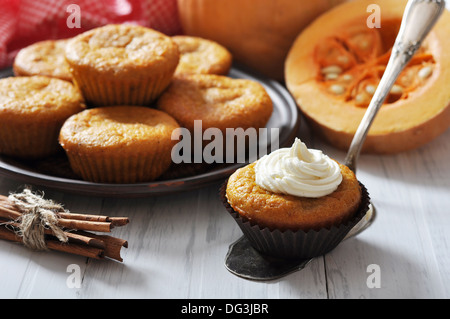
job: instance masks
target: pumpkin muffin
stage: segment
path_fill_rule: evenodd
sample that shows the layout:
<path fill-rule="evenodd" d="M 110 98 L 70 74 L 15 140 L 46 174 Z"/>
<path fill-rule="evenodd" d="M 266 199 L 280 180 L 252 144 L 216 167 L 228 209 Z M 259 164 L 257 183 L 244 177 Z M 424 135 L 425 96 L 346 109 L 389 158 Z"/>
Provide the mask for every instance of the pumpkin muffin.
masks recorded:
<path fill-rule="evenodd" d="M 81 94 L 72 83 L 59 79 L 41 76 L 29 76 L 25 77 L 8 77 L 0 80 L 0 153 L 14 157 L 26 159 L 34 159 L 46 157 L 55 153 L 61 149 L 58 144 L 58 136 L 60 128 L 68 117 L 83 110 L 84 104 Z"/>
<path fill-rule="evenodd" d="M 151 108 L 140 106 L 111 106 L 107 107 L 89 109 L 70 117 L 63 125 L 59 138 L 60 143 L 68 157 L 72 170 L 84 180 L 95 182 L 110 183 L 126 183 L 149 182 L 159 177 L 169 166 L 171 162 L 171 151 L 175 141 L 171 140 L 172 132 L 179 127 L 177 122 L 167 114 Z"/>
<path fill-rule="evenodd" d="M 296 139 L 292 147 L 280 149 L 238 170 L 230 176 L 222 191 L 225 205 L 233 215 L 241 228 L 256 249 L 266 254 L 288 258 L 309 258 L 323 254 L 334 248 L 366 213 L 368 204 L 368 195 L 363 185 L 359 183 L 354 174 L 349 168 L 331 159 L 318 150 L 308 150 L 305 144 Z"/>
<path fill-rule="evenodd" d="M 53 77 L 68 81 L 72 81 L 72 79 L 68 64 L 65 59 L 65 48 L 67 40 L 49 40 L 37 42 L 20 50 L 15 59 L 13 65 L 13 71 L 16 76 L 24 76 L 39 75 Z"/>
<path fill-rule="evenodd" d="M 233 79 L 225 76 L 205 74 L 194 74 L 175 77 L 170 86 L 157 101 L 157 108 L 169 114 L 176 119 L 180 126 L 189 132 L 191 139 L 190 159 L 183 152 L 183 161 L 199 163 L 198 155 L 209 154 L 201 159 L 208 170 L 209 164 L 237 161 L 243 161 L 250 156 L 249 149 L 254 146 L 255 140 L 259 133 L 259 128 L 264 128 L 271 116 L 273 109 L 272 100 L 261 84 L 250 80 L 242 79 Z M 208 129 L 210 134 L 214 134 L 211 141 L 206 138 L 202 139 L 202 145 L 197 141 L 200 133 L 202 138 Z M 253 141 L 248 134 L 248 129 L 254 130 Z"/>
<path fill-rule="evenodd" d="M 96 106 L 115 105 L 147 105 L 157 98 L 170 82 L 179 60 L 179 53 L 177 45 L 167 36 L 152 29 L 140 26 L 124 24 L 118 25 L 113 24 L 97 28 L 83 33 L 75 37 L 68 42 L 65 53 L 74 81 L 80 88 L 88 104 Z"/>
<path fill-rule="evenodd" d="M 189 36 L 173 36 L 172 39 L 178 46 L 180 53 L 180 60 L 174 75 L 193 74 L 208 74 L 227 75 L 231 67 L 232 61 L 232 55 L 225 47 L 213 41 L 197 37 Z"/>
<path fill-rule="evenodd" d="M 193 74 L 175 78 L 169 87 L 157 101 L 157 107 L 175 118 L 179 124 L 193 132 L 195 120 L 201 120 L 203 129 L 212 128 L 217 128 L 224 132 L 228 128 L 241 128 L 246 129 L 251 127 L 258 128 L 265 127 L 272 114 L 273 108 L 272 100 L 262 85 L 254 81 L 243 79 L 233 79 L 225 76 L 204 74 Z"/>

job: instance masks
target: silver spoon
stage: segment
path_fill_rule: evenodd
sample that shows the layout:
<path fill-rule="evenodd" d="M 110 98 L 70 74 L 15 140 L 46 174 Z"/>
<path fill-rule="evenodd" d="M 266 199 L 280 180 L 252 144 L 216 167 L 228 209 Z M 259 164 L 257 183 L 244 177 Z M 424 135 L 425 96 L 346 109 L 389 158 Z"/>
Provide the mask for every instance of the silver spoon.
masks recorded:
<path fill-rule="evenodd" d="M 414 55 L 427 35 L 438 20 L 445 9 L 445 0 L 410 0 L 407 4 L 399 32 L 393 47 L 392 52 L 384 73 L 362 120 L 352 141 L 345 160 L 345 164 L 356 174 L 356 166 L 361 150 L 371 125 L 378 111 L 383 104 L 391 89 L 399 75 Z M 346 237 L 347 238 L 354 236 L 366 229 L 373 222 L 375 215 L 375 207 L 371 202 L 368 211 L 364 219 L 353 228 Z"/>
<path fill-rule="evenodd" d="M 356 173 L 356 163 L 368 132 L 373 121 L 378 111 L 384 102 L 399 75 L 411 59 L 418 49 L 429 32 L 435 24 L 445 9 L 445 0 L 410 0 L 407 4 L 399 32 L 393 47 L 392 52 L 384 73 L 376 90 L 365 114 L 358 128 L 352 141 L 345 160 L 345 165 L 349 167 L 352 171 Z"/>
<path fill-rule="evenodd" d="M 445 9 L 445 0 L 410 0 L 405 9 L 400 29 L 393 47 L 389 62 L 365 114 L 352 141 L 344 163 L 356 174 L 356 165 L 361 149 L 371 125 L 375 117 L 401 72 L 411 59 L 421 45 L 426 36 L 435 24 Z M 251 248 L 244 235 L 230 246 L 225 263 L 226 268 L 235 275 L 246 279 L 264 281 L 276 279 L 295 271 L 303 269 L 312 259 L 290 262 L 274 259 L 268 261 Z M 371 203 L 369 209 L 364 218 L 350 232 L 345 239 L 356 235 L 364 230 L 372 223 L 376 211 Z"/>

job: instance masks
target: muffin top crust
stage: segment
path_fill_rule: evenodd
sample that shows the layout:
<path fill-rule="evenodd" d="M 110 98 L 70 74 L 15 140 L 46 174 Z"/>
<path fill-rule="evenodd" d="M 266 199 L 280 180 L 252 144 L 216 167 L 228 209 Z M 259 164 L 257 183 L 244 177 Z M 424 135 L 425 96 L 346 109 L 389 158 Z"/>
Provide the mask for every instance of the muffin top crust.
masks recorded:
<path fill-rule="evenodd" d="M 71 81 L 71 75 L 68 64 L 65 59 L 65 47 L 68 40 L 46 40 L 35 43 L 20 50 L 14 61 L 13 68 L 16 75 L 24 75 L 28 76 L 33 75 L 41 75 L 59 78 L 67 81 Z"/>
<path fill-rule="evenodd" d="M 78 89 L 70 82 L 54 78 L 42 76 L 26 76 L 22 77 L 13 77 L 5 78 L 0 80 L 0 112 L 3 119 L 13 115 L 16 119 L 18 115 L 36 120 L 44 118 L 52 119 L 69 116 L 84 109 L 83 99 Z"/>
<path fill-rule="evenodd" d="M 174 78 L 171 84 L 157 102 L 158 108 L 174 117 L 181 125 L 191 130 L 194 128 L 194 120 L 202 120 L 204 128 L 209 127 L 216 127 L 222 130 L 237 127 L 247 128 L 252 127 L 264 127 L 272 114 L 273 108 L 272 100 L 262 85 L 254 81 L 243 79 L 235 79 L 220 75 L 198 74 L 193 74 Z"/>
<path fill-rule="evenodd" d="M 105 107 L 89 109 L 79 113 L 69 118 L 62 127 L 60 135 L 60 142 L 66 150 L 70 151 L 78 149 L 79 147 L 90 148 L 121 148 L 133 145 L 139 145 L 146 148 L 146 145 L 164 143 L 159 139 L 164 138 L 170 140 L 172 132 L 179 127 L 177 122 L 170 116 L 160 111 L 146 107 L 136 106 L 113 106 L 111 107 Z"/>
<path fill-rule="evenodd" d="M 211 74 L 226 75 L 230 70 L 232 62 L 232 55 L 226 48 L 213 41 L 201 38 L 189 36 L 173 36 L 172 39 L 178 46 L 180 53 L 180 60 L 175 75 L 190 74 Z"/>
<path fill-rule="evenodd" d="M 114 24 L 93 29 L 83 33 L 71 39 L 66 46 L 66 58 L 70 65 L 76 65 L 77 67 L 94 68 L 99 72 L 111 73 L 115 75 L 119 75 L 125 73 L 132 77 L 134 72 L 148 72 L 147 67 L 158 68 L 176 67 L 179 60 L 179 53 L 177 45 L 167 36 L 159 32 L 152 29 L 140 26 L 127 24 L 115 25 Z"/>

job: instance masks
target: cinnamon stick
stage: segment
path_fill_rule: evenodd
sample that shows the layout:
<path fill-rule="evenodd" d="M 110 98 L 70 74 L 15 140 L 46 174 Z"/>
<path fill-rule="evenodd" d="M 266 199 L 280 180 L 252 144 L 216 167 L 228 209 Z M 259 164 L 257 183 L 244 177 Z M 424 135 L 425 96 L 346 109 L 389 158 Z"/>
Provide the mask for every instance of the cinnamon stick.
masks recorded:
<path fill-rule="evenodd" d="M 112 226 L 121 226 L 125 225 L 129 223 L 129 219 L 126 217 L 112 217 L 100 215 L 81 214 L 79 213 L 58 213 L 58 215 L 62 218 L 67 219 L 71 219 L 87 221 L 104 222 L 110 222 Z"/>
<path fill-rule="evenodd" d="M 65 219 L 72 219 L 88 221 L 103 222 L 109 222 L 108 218 L 107 216 L 95 215 L 91 215 L 76 213 L 57 213 L 58 216 Z"/>
<path fill-rule="evenodd" d="M 72 243 L 71 242 L 84 244 L 90 246 L 101 249 L 105 249 L 105 243 L 102 241 L 98 239 L 87 236 L 85 236 L 78 234 L 70 232 L 67 232 L 66 234 L 68 238 L 70 243 Z"/>
<path fill-rule="evenodd" d="M 90 258 L 99 259 L 104 259 L 104 251 L 101 249 L 93 247 L 74 244 L 67 245 L 55 240 L 47 240 L 47 247 L 52 250 L 74 254 Z"/>
<path fill-rule="evenodd" d="M 109 217 L 109 219 L 111 222 L 113 226 L 123 226 L 129 223 L 129 219 L 126 217 Z"/>
<path fill-rule="evenodd" d="M 84 230 L 87 231 L 110 232 L 113 227 L 111 223 L 109 222 L 100 222 L 83 220 L 69 219 L 59 218 L 58 221 L 58 226 L 63 227 L 70 229 Z"/>
<path fill-rule="evenodd" d="M 71 219 L 67 219 L 59 218 L 58 221 L 58 226 L 67 228 L 72 229 L 76 229 L 88 231 L 110 232 L 113 227 L 111 222 L 100 222 L 81 220 Z M 9 209 L 5 207 L 0 203 L 0 217 L 5 219 L 16 220 L 20 218 L 22 214 L 16 211 Z"/>
<path fill-rule="evenodd" d="M 121 257 L 121 248 L 123 247 L 128 248 L 128 242 L 125 240 L 118 238 L 113 237 L 106 235 L 89 234 L 90 237 L 100 240 L 105 243 L 105 247 L 104 252 L 105 256 L 119 261 L 124 261 Z M 86 232 L 80 231 L 76 231 L 77 234 L 83 235 L 87 236 Z"/>
<path fill-rule="evenodd" d="M 63 227 L 88 231 L 110 232 L 113 227 L 118 226 L 123 226 L 129 223 L 129 219 L 126 217 L 112 217 L 99 215 L 95 215 L 75 213 L 56 213 L 60 217 L 58 224 Z M 0 194 L 0 217 L 7 217 L 14 220 L 20 217 L 21 213 L 15 210 L 14 206 L 8 198 Z"/>
<path fill-rule="evenodd" d="M 104 258 L 104 253 L 102 249 L 97 248 L 89 246 L 74 244 L 70 244 L 70 245 L 62 243 L 58 241 L 49 239 L 47 242 L 47 247 L 51 250 L 59 251 L 91 258 L 99 259 Z M 15 232 L 3 226 L 4 227 L 0 227 L 0 239 L 21 243 L 23 243 L 22 238 L 16 235 Z"/>
<path fill-rule="evenodd" d="M 105 249 L 105 244 L 102 240 L 95 238 L 89 236 L 92 235 L 86 232 L 84 235 L 71 232 L 64 232 L 64 233 L 67 237 L 69 239 L 69 243 L 77 243 L 86 245 L 91 246 L 96 248 Z M 5 222 L 4 225 L 7 226 L 11 227 L 16 230 L 20 229 L 20 224 L 15 222 Z M 53 232 L 49 229 L 45 229 L 44 232 L 47 235 L 52 235 L 53 237 Z"/>
<path fill-rule="evenodd" d="M 123 260 L 120 253 L 122 247 L 128 248 L 128 242 L 125 240 L 105 235 L 98 235 L 80 231 L 66 233 L 69 239 L 69 243 L 62 243 L 53 237 L 52 231 L 46 228 L 45 233 L 49 236 L 46 241 L 48 249 L 54 250 L 95 258 L 97 259 L 107 257 L 122 262 Z M 15 230 L 19 224 L 16 223 L 6 223 L 5 226 L 0 226 L 0 239 L 18 242 L 22 243 L 22 238 L 16 235 Z M 11 228 L 4 227 L 9 225 Z"/>
<path fill-rule="evenodd" d="M 93 215 L 87 214 L 59 212 L 57 224 L 62 229 L 70 229 L 64 232 L 68 239 L 67 243 L 60 242 L 54 235 L 52 230 L 48 229 L 44 229 L 46 245 L 50 249 L 95 258 L 97 259 L 107 257 L 120 261 L 123 261 L 120 255 L 122 247 L 128 247 L 128 242 L 125 240 L 106 235 L 99 235 L 90 233 L 89 231 L 104 232 L 109 232 L 116 226 L 123 226 L 130 222 L 127 217 L 112 217 L 100 215 Z M 16 221 L 21 218 L 22 213 L 8 197 L 0 194 L 0 239 L 24 243 L 22 238 L 16 234 L 20 224 Z"/>
<path fill-rule="evenodd" d="M 11 220 L 15 220 L 21 217 L 22 215 L 21 213 L 3 206 L 2 205 L 0 202 L 0 217 L 3 218 Z"/>

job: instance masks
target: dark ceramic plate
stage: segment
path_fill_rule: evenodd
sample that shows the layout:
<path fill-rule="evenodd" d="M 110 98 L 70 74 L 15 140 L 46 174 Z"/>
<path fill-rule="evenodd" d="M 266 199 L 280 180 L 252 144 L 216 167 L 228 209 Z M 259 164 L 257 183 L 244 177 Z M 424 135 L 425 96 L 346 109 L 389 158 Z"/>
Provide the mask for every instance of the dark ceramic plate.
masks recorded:
<path fill-rule="evenodd" d="M 5 156 L 0 156 L 0 174 L 31 185 L 46 187 L 62 191 L 95 196 L 133 197 L 142 196 L 148 196 L 178 192 L 206 186 L 226 178 L 237 169 L 245 165 L 246 163 L 214 165 L 188 165 L 173 167 L 163 176 L 159 180 L 147 183 L 125 184 L 117 184 L 95 183 L 84 181 L 72 174 L 66 155 L 62 152 L 57 156 L 40 161 L 32 162 L 13 159 Z M 266 89 L 273 101 L 274 111 L 266 127 L 270 130 L 272 128 L 279 128 L 279 147 L 289 146 L 293 141 L 298 131 L 299 121 L 299 112 L 294 100 L 284 87 L 277 82 L 256 76 L 237 68 L 233 68 L 228 76 L 235 78 L 251 79 L 260 82 Z M 8 77 L 13 75 L 11 69 L 0 70 L 0 78 Z M 267 141 L 265 150 L 271 151 L 271 141 Z M 260 144 L 259 148 L 265 147 Z"/>

